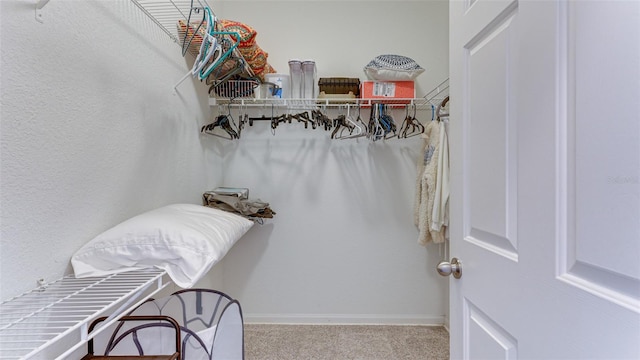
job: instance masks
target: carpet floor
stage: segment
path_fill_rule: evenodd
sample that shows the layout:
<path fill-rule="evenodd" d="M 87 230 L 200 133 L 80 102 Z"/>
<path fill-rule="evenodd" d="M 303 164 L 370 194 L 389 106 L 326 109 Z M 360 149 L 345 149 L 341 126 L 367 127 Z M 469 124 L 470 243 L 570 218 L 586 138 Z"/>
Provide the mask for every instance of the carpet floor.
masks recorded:
<path fill-rule="evenodd" d="M 449 335 L 444 327 L 430 326 L 347 325 L 289 325 L 245 324 L 245 360 L 252 360 L 401 360 L 449 360 Z"/>

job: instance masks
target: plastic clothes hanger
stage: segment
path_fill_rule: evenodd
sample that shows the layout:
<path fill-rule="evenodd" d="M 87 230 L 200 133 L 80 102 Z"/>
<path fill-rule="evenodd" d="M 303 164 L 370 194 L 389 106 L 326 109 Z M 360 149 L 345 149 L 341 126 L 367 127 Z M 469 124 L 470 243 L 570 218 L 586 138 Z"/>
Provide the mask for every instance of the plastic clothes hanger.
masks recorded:
<path fill-rule="evenodd" d="M 241 115 L 240 116 L 239 124 L 238 126 L 239 134 L 245 127 L 249 122 L 249 114 L 248 109 L 249 109 L 248 105 L 245 104 L 244 107 L 240 108 L 243 110 L 243 114 Z"/>
<path fill-rule="evenodd" d="M 233 128 L 235 124 L 231 115 L 223 115 L 218 115 L 215 121 L 209 124 L 202 127 L 201 132 L 228 140 L 239 139 L 239 133 Z M 214 131 L 217 126 L 224 130 L 227 135 L 226 136 Z"/>
<path fill-rule="evenodd" d="M 413 104 L 413 114 L 412 118 L 413 122 L 418 128 L 418 134 L 412 135 L 415 136 L 419 135 L 423 133 L 424 133 L 425 129 L 426 129 L 424 125 L 420 120 L 416 118 L 416 106 L 417 105 Z"/>
<path fill-rule="evenodd" d="M 187 41 L 187 38 L 190 31 L 191 17 L 194 12 L 199 13 L 202 8 L 200 7 L 194 7 L 194 1 L 192 0 L 191 1 L 190 11 L 187 20 L 185 32 L 182 43 L 182 56 L 184 57 L 187 51 L 193 40 L 197 35 L 202 25 L 206 21 L 205 16 L 205 12 L 202 13 L 202 18 L 197 27 Z"/>
<path fill-rule="evenodd" d="M 381 104 L 373 104 L 372 109 L 370 115 L 370 119 L 368 129 L 369 127 L 369 132 L 368 136 L 372 141 L 376 141 L 384 138 L 385 130 L 383 126 L 380 121 L 381 113 Z"/>
<path fill-rule="evenodd" d="M 215 31 L 217 20 L 213 15 L 209 7 L 203 7 L 204 18 L 203 21 L 207 26 L 200 49 L 193 66 L 191 70 L 180 79 L 176 85 L 174 85 L 174 90 L 177 91 L 177 86 L 183 82 L 189 75 L 196 76 L 201 80 L 206 79 L 217 66 L 229 56 L 230 52 L 236 48 L 240 41 L 240 37 L 239 33 L 219 32 Z M 221 34 L 228 34 L 237 36 L 237 40 L 227 51 L 223 51 L 222 46 L 216 36 Z"/>
<path fill-rule="evenodd" d="M 388 112 L 388 108 L 385 104 L 380 104 L 381 108 L 380 115 L 379 119 L 384 129 L 384 135 L 383 139 L 386 140 L 396 136 L 396 132 L 397 128 L 394 121 L 392 117 Z"/>
<path fill-rule="evenodd" d="M 299 122 L 303 122 L 304 124 L 305 129 L 309 127 L 307 126 L 311 123 L 312 129 L 316 129 L 317 126 L 315 121 L 309 117 L 309 113 L 306 111 L 300 113 L 292 115 L 291 118 L 295 119 Z"/>
<path fill-rule="evenodd" d="M 332 132 L 331 137 L 333 139 L 340 139 L 352 134 L 355 127 L 351 122 L 347 120 L 349 116 L 349 108 L 347 104 L 347 112 L 339 114 L 339 116 L 333 120 L 334 131 Z M 343 107 L 340 105 L 340 111 L 343 112 Z"/>
<path fill-rule="evenodd" d="M 331 134 L 331 139 L 335 139 L 339 131 L 341 135 L 343 133 L 342 132 L 346 126 L 346 118 L 344 115 L 340 115 L 335 119 L 333 121 L 334 129 L 332 133 Z"/>
<path fill-rule="evenodd" d="M 409 129 L 410 126 L 412 126 L 412 120 L 408 113 L 409 109 L 409 105 L 405 105 L 405 118 L 402 123 L 400 129 L 399 128 L 398 138 L 405 138 Z"/>
<path fill-rule="evenodd" d="M 312 111 L 312 118 L 315 122 L 317 127 L 318 126 L 323 126 L 325 131 L 326 130 L 330 130 L 332 126 L 332 123 L 331 119 L 326 116 L 323 111 L 317 109 Z"/>
<path fill-rule="evenodd" d="M 352 116 L 350 112 L 350 105 L 347 105 L 347 109 L 346 122 L 348 125 L 346 126 L 350 128 L 350 134 L 347 136 L 342 136 L 342 134 L 335 138 L 342 139 L 347 139 L 360 137 L 365 135 L 365 129 L 359 124 L 357 120 L 354 121 Z M 358 118 L 359 120 L 359 113 Z"/>
<path fill-rule="evenodd" d="M 424 125 L 416 118 L 416 106 L 417 105 L 413 104 L 413 116 L 408 115 L 408 105 L 407 108 L 407 116 L 403 122 L 403 126 L 406 124 L 404 128 L 398 135 L 399 138 L 408 138 L 419 135 L 423 133 L 425 129 Z"/>
<path fill-rule="evenodd" d="M 240 34 L 236 32 L 221 32 L 213 31 L 212 35 L 215 39 L 215 36 L 223 35 L 236 36 L 236 41 L 229 45 L 228 49 L 222 53 L 222 47 L 220 47 L 220 51 L 221 55 L 207 67 L 201 70 L 198 75 L 201 80 L 206 79 L 213 71 L 215 69 L 236 49 L 239 44 L 241 40 Z"/>
<path fill-rule="evenodd" d="M 204 9 L 207 28 L 201 46 L 200 51 L 195 61 L 191 72 L 193 76 L 200 74 L 204 67 L 209 63 L 216 63 L 222 55 L 222 48 L 214 35 L 214 31 L 217 20 L 212 14 L 210 9 L 206 6 Z M 214 55 L 218 55 L 214 60 Z"/>
<path fill-rule="evenodd" d="M 356 120 L 356 124 L 357 122 L 360 126 L 363 132 L 362 136 L 367 136 L 367 134 L 369 130 L 366 123 L 362 120 L 361 115 L 361 107 L 359 104 L 358 109 L 358 114 Z"/>

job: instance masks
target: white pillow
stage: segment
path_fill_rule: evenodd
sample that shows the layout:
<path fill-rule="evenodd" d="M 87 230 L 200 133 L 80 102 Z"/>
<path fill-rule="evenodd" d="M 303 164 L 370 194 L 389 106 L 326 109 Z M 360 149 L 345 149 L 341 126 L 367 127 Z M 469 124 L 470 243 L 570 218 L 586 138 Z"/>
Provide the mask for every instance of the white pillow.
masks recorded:
<path fill-rule="evenodd" d="M 174 204 L 150 211 L 131 218 L 102 233 L 86 244 L 74 254 L 71 260 L 76 278 L 102 276 L 122 272 L 152 267 L 164 269 L 175 283 L 182 288 L 190 288 L 208 272 L 210 268 L 222 258 L 239 238 L 243 236 L 253 225 L 252 221 L 232 213 L 200 205 L 188 204 Z"/>
<path fill-rule="evenodd" d="M 380 55 L 371 60 L 364 68 L 365 73 L 370 79 L 382 81 L 408 81 L 413 80 L 426 70 L 409 57 L 398 55 L 386 54 L 384 55 Z"/>

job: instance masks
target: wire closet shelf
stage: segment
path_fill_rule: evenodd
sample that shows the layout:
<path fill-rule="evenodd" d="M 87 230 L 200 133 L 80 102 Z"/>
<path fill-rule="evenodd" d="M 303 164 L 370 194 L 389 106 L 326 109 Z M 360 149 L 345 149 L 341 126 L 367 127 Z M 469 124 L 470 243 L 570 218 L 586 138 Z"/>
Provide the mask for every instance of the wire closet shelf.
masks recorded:
<path fill-rule="evenodd" d="M 383 103 L 393 107 L 398 107 L 413 106 L 424 109 L 439 106 L 449 93 L 449 79 L 447 79 L 436 86 L 423 97 L 413 98 L 385 98 L 381 97 L 373 98 L 347 98 L 289 99 L 273 98 L 259 99 L 249 96 L 227 97 L 211 97 L 209 100 L 209 106 L 216 106 L 223 105 L 227 106 L 248 108 L 255 107 L 267 107 L 291 109 L 314 109 L 320 107 L 334 108 L 357 107 L 361 107 L 368 108 L 377 103 Z"/>
<path fill-rule="evenodd" d="M 170 284 L 165 271 L 156 269 L 132 271 L 100 277 L 84 278 L 76 278 L 70 275 L 0 303 L 0 360 L 17 359 L 65 359 L 107 326 L 88 334 L 88 326 L 95 318 L 112 314 L 105 324 L 109 325 L 131 308 L 137 306 L 151 297 Z M 58 346 L 53 346 L 59 341 L 67 341 L 68 338 L 77 339 L 69 348 L 60 350 Z"/>
<path fill-rule="evenodd" d="M 176 25 L 178 20 L 182 20 L 187 21 L 192 8 L 194 6 L 199 8 L 210 7 L 206 0 L 131 0 L 143 13 L 175 42 L 181 46 L 181 41 L 184 34 L 180 34 Z"/>
<path fill-rule="evenodd" d="M 209 99 L 209 106 L 224 105 L 247 107 L 261 107 L 268 106 L 276 108 L 309 109 L 320 107 L 335 108 L 351 106 L 370 107 L 376 103 L 384 103 L 396 108 L 408 105 L 424 109 L 436 107 L 448 96 L 449 78 L 436 86 L 423 97 L 411 98 L 354 98 L 298 99 L 257 99 L 253 97 L 253 91 L 242 90 L 243 96 L 218 96 L 212 95 Z M 177 44 L 181 47 L 185 34 L 179 30 L 176 25 L 179 20 L 188 21 L 194 8 L 200 9 L 207 7 L 213 10 L 206 0 L 129 0 L 138 8 L 155 24 Z M 241 82 L 247 82 L 249 86 L 255 86 L 255 82 L 247 80 L 237 80 Z M 184 78 L 177 83 L 183 82 Z"/>

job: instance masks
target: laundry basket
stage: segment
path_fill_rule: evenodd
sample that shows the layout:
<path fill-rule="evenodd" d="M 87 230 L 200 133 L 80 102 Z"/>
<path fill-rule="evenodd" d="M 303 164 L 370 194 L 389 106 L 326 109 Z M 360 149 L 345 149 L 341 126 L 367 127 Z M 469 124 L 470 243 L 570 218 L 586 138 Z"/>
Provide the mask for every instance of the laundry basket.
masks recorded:
<path fill-rule="evenodd" d="M 131 312 L 130 316 L 162 315 L 173 319 L 179 324 L 181 341 L 180 348 L 180 359 L 185 360 L 240 360 L 244 359 L 244 333 L 242 311 L 238 301 L 219 291 L 208 289 L 186 289 L 174 293 L 167 297 L 147 301 Z M 174 338 L 167 327 L 155 327 L 148 329 L 145 334 L 139 331 L 133 340 L 126 338 L 143 325 L 120 322 L 110 334 L 108 339 L 103 336 L 101 340 L 96 339 L 96 349 L 108 349 L 109 353 L 113 355 L 137 353 L 144 354 L 166 353 L 175 346 Z"/>
<path fill-rule="evenodd" d="M 80 360 L 144 359 L 153 360 L 176 360 L 181 359 L 180 354 L 181 341 L 180 336 L 181 332 L 179 324 L 172 318 L 166 316 L 152 315 L 146 316 L 123 316 L 115 326 L 121 331 L 113 332 L 110 339 L 97 355 L 94 351 L 95 347 L 93 338 L 88 341 L 88 353 Z M 140 346 L 139 338 L 146 339 L 155 339 L 160 341 L 163 346 L 149 347 L 145 349 Z M 165 333 L 167 328 L 173 330 L 173 349 L 169 350 L 165 349 L 168 343 Z M 108 319 L 107 317 L 100 317 L 93 321 L 88 329 L 90 333 L 92 331 L 104 321 Z M 130 326 L 122 328 L 125 323 Z M 121 352 L 127 353 L 126 355 L 118 354 Z"/>

